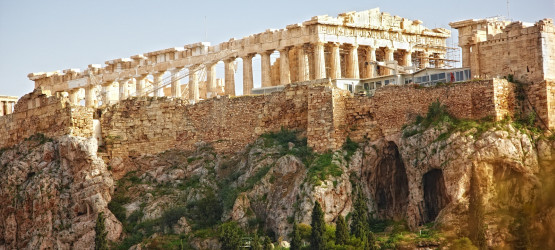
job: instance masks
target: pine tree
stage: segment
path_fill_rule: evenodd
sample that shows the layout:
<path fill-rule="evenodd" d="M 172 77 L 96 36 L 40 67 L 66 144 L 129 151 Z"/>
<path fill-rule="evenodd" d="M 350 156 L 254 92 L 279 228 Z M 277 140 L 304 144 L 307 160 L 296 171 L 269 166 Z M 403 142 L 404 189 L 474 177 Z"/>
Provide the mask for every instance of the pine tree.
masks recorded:
<path fill-rule="evenodd" d="M 376 250 L 380 248 L 377 246 L 376 245 L 376 240 L 374 235 L 370 230 L 365 240 L 365 249 L 368 250 Z"/>
<path fill-rule="evenodd" d="M 270 250 L 274 247 L 272 247 L 272 243 L 270 239 L 270 237 L 265 237 L 264 244 L 264 250 Z"/>
<path fill-rule="evenodd" d="M 106 237 L 107 233 L 105 229 L 105 220 L 103 212 L 100 212 L 98 215 L 95 228 L 95 250 L 106 250 L 108 249 Z"/>
<path fill-rule="evenodd" d="M 241 232 L 239 228 L 235 222 L 227 222 L 229 223 L 225 223 L 220 227 L 219 234 L 219 239 L 223 249 L 231 249 L 229 250 L 239 249 L 239 248 L 241 241 Z"/>
<path fill-rule="evenodd" d="M 354 208 L 351 219 L 351 234 L 358 238 L 362 240 L 367 237 L 367 233 L 369 232 L 368 217 L 368 210 L 363 193 L 359 188 L 357 188 L 355 201 L 353 206 Z"/>
<path fill-rule="evenodd" d="M 258 235 L 258 233 L 255 233 L 252 244 L 251 245 L 251 249 L 254 250 L 262 250 L 262 247 L 260 243 L 260 239 Z"/>
<path fill-rule="evenodd" d="M 312 229 L 311 236 L 311 249 L 319 250 L 324 249 L 325 245 L 324 239 L 325 225 L 324 216 L 320 203 L 316 200 L 314 206 L 312 213 L 312 220 L 311 225 Z"/>
<path fill-rule="evenodd" d="M 290 248 L 292 250 L 297 250 L 301 249 L 302 242 L 300 233 L 298 227 L 299 226 L 295 223 L 293 228 L 292 237 Z"/>
<path fill-rule="evenodd" d="M 347 243 L 347 239 L 349 238 L 348 233 L 347 226 L 344 217 L 341 215 L 339 215 L 337 219 L 336 224 L 335 239 L 336 237 L 335 244 L 338 245 L 343 245 Z"/>

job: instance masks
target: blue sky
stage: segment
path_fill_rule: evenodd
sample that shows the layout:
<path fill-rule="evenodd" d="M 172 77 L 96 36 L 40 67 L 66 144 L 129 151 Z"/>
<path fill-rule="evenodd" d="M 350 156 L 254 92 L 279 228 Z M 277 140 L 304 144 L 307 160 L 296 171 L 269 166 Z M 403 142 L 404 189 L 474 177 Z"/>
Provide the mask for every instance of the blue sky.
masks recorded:
<path fill-rule="evenodd" d="M 335 0 L 303 1 L 299 0 L 259 1 L 240 0 L 230 1 L 194 1 L 136 0 L 132 1 L 100 0 L 93 1 L 67 0 L 32 1 L 22 0 L 0 0 L 0 95 L 15 95 L 20 96 L 33 90 L 34 83 L 27 79 L 27 74 L 33 72 L 61 70 L 69 68 L 86 68 L 88 64 L 102 64 L 108 60 L 171 47 L 177 47 L 201 41 L 206 41 L 216 44 L 228 40 L 233 37 L 240 38 L 250 34 L 258 33 L 270 28 L 279 29 L 291 24 L 307 20 L 313 16 L 327 14 L 334 17 L 339 13 L 356 10 L 358 11 L 378 7 L 383 11 L 406 18 L 423 20 L 426 27 L 448 27 L 448 22 L 465 19 L 507 15 L 507 0 L 481 0 L 453 1 L 449 0 L 413 1 L 363 1 Z M 533 22 L 546 17 L 555 18 L 555 0 L 532 0 L 522 1 L 510 0 L 510 17 L 514 20 Z M 257 78 L 255 69 L 255 83 Z"/>

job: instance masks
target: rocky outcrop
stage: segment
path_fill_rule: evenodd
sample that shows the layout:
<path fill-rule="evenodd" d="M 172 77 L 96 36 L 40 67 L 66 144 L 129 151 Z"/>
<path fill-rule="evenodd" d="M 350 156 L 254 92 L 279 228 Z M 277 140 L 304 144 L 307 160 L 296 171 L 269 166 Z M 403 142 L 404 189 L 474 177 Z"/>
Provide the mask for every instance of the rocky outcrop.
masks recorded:
<path fill-rule="evenodd" d="M 552 157 L 555 150 L 555 142 L 544 139 L 531 138 L 529 134 L 517 130 L 510 124 L 503 124 L 480 133 L 476 129 L 460 132 L 449 131 L 443 126 L 426 129 L 415 126 L 406 129 L 421 132 L 405 137 L 401 136 L 391 141 L 381 139 L 367 143 L 364 147 L 363 163 L 361 169 L 363 184 L 368 194 L 371 208 L 377 218 L 388 219 L 405 219 L 410 227 L 414 228 L 432 221 L 445 233 L 456 237 L 469 236 L 468 232 L 473 230 L 468 223 L 474 219 L 469 212 L 471 189 L 471 174 L 476 174 L 478 181 L 476 189 L 485 211 L 483 223 L 487 228 L 485 233 L 489 246 L 503 247 L 514 244 L 520 236 L 514 231 L 521 227 L 517 218 L 525 213 L 532 217 L 539 217 L 546 223 L 538 223 L 537 228 L 544 228 L 533 233 L 541 236 L 554 231 L 549 214 L 553 207 L 549 208 L 544 199 L 538 199 L 553 182 L 555 165 Z M 530 207 L 536 208 L 543 205 L 541 213 L 530 213 Z"/>
<path fill-rule="evenodd" d="M 54 139 L 50 139 L 38 134 L 15 146 L 4 150 L 0 156 L 0 236 L 0 249 L 94 249 L 95 225 L 98 212 L 104 212 L 106 219 L 107 238 L 113 240 L 117 239 L 121 232 L 121 225 L 108 209 L 107 205 L 111 198 L 110 194 L 113 189 L 113 180 L 103 161 L 96 154 L 97 145 L 94 139 L 89 140 L 70 136 L 64 136 Z"/>

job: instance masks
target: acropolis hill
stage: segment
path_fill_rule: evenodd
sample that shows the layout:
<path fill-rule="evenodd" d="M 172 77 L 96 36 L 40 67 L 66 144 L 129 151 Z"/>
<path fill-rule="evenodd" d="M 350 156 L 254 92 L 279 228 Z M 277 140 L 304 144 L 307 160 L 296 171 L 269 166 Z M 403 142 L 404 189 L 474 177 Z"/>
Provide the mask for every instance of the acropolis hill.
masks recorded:
<path fill-rule="evenodd" d="M 0 96 L 0 162 L 8 171 L 35 165 L 51 169 L 57 163 L 72 176 L 52 185 L 58 193 L 71 192 L 66 224 L 52 221 L 56 214 L 44 215 L 34 224 L 36 206 L 19 193 L 37 187 L 27 183 L 47 171 L 7 172 L 2 190 L 13 190 L 0 195 L 0 248 L 90 248 L 94 239 L 93 226 L 99 212 L 106 212 L 109 241 L 121 241 L 138 230 L 121 228 L 134 211 L 146 212 L 137 221 L 159 219 L 176 198 L 162 195 L 162 202 L 145 186 L 146 180 L 189 192 L 191 177 L 217 194 L 231 171 L 244 174 L 233 181 L 246 183 L 263 169 L 273 175 L 247 188 L 229 181 L 224 184 L 237 189 L 231 205 L 218 212 L 218 223 L 234 220 L 244 227 L 254 218 L 266 223 L 263 229 L 273 231 L 275 239 L 288 238 L 293 228 L 289 220 L 310 224 L 308 215 L 314 201 L 322 202 L 326 224 L 351 213 L 355 206 L 351 193 L 362 192 L 370 199 L 365 203 L 376 219 L 401 220 L 412 230 L 431 222 L 438 222 L 457 238 L 476 231 L 453 229 L 467 225 L 463 220 L 469 217 L 471 180 L 483 178 L 479 199 L 489 200 L 485 206 L 489 210 L 519 207 L 540 196 L 542 176 L 551 176 L 555 157 L 555 142 L 548 140 L 555 129 L 555 26 L 552 19 L 543 19 L 531 24 L 497 18 L 462 20 L 448 24 L 458 30 L 462 61 L 453 56 L 459 50 L 446 45 L 451 32 L 442 28 L 429 29 L 420 21 L 395 16 L 376 9 L 343 13 L 335 17 L 324 15 L 277 30 L 271 30 L 214 45 L 202 42 L 105 61 L 105 65 L 91 64 L 84 70 L 74 69 L 32 73 L 27 76 L 35 83 L 34 91 L 20 98 Z M 329 165 L 344 171 L 336 175 L 323 173 L 323 180 L 307 181 L 310 167 L 315 164 L 294 157 L 303 140 L 283 144 L 290 152 L 273 159 L 283 151 L 263 148 L 260 138 L 269 138 L 279 132 L 292 131 L 304 139 L 311 154 L 330 156 Z M 479 225 L 490 223 L 487 246 L 507 247 L 514 240 L 504 225 L 511 223 L 488 217 Z M 110 200 L 134 173 L 139 180 L 135 198 L 117 200 L 124 212 L 118 214 L 107 207 Z M 546 245 L 555 247 L 555 240 L 548 234 L 555 231 L 554 208 L 541 215 L 549 226 L 527 225 L 546 233 Z M 526 118 L 540 132 L 532 136 L 508 122 Z M 436 127 L 422 125 L 434 106 L 444 114 Z M 260 56 L 260 87 L 254 88 L 253 59 Z M 489 125 L 471 127 L 471 132 L 443 127 L 457 123 Z M 217 78 L 216 65 L 224 62 L 224 79 Z M 516 184 L 515 198 L 499 197 Z M 206 196 L 191 191 L 187 203 Z M 185 235 L 191 231 L 187 217 L 181 225 Z M 242 63 L 242 81 L 236 82 L 237 66 Z M 198 250 L 222 245 L 197 243 Z M 344 148 L 352 143 L 359 145 L 353 153 Z M 242 96 L 236 93 L 236 85 L 242 86 Z M 497 176 L 505 186 L 495 186 Z M 204 153 L 205 147 L 214 150 L 213 154 Z M 52 225 L 42 231 L 40 223 Z M 31 144 L 38 139 L 43 147 Z M 188 168 L 177 170 L 186 161 Z"/>
<path fill-rule="evenodd" d="M 317 150 L 338 149 L 347 136 L 357 140 L 393 134 L 418 114 L 423 114 L 431 101 L 440 100 L 458 117 L 476 119 L 491 117 L 499 120 L 515 111 L 513 84 L 489 78 L 512 75 L 514 79 L 528 84 L 526 90 L 532 108 L 541 119 L 540 126 L 555 128 L 553 77 L 555 78 L 553 21 L 546 18 L 527 28 L 522 23 L 493 20 L 470 20 L 451 23 L 452 27 L 460 30 L 459 44 L 463 47 L 463 65 L 468 70 L 459 76 L 455 70 L 443 71 L 443 79 L 428 79 L 429 83 L 460 81 L 473 78 L 478 81 L 444 88 L 416 89 L 407 85 L 417 83 L 417 73 L 444 68 L 450 60 L 445 58 L 448 48 L 445 43 L 451 32 L 442 28 L 428 29 L 418 20 L 410 20 L 375 10 L 343 13 L 336 17 L 322 16 L 278 30 L 272 30 L 212 46 L 208 43 L 198 43 L 105 61 L 106 66 L 91 64 L 82 72 L 78 69 L 29 74 L 37 90 L 21 99 L 14 109 L 15 114 L 3 117 L 2 146 L 9 146 L 35 133 L 42 133 L 48 136 L 70 134 L 88 137 L 95 136 L 102 142 L 107 142 L 109 156 L 159 152 L 174 146 L 186 148 L 199 141 L 215 143 L 217 148 L 230 151 L 245 145 L 261 134 L 282 127 L 305 131 L 310 145 Z M 243 65 L 243 97 L 235 99 L 235 63 L 240 57 Z M 261 89 L 253 89 L 252 59 L 258 53 L 261 57 Z M 216 79 L 215 64 L 221 61 L 225 63 L 225 79 Z M 270 55 L 279 50 L 279 57 L 272 65 Z M 357 95 L 363 91 L 372 97 Z M 84 107 L 78 105 L 84 98 Z"/>

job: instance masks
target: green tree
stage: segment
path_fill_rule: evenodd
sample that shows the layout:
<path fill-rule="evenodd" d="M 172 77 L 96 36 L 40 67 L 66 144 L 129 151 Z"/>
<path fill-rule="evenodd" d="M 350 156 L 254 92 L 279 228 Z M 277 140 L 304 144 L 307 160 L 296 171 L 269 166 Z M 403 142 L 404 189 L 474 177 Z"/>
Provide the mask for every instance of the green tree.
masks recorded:
<path fill-rule="evenodd" d="M 325 243 L 324 239 L 325 227 L 324 214 L 321 207 L 320 203 L 316 200 L 314 206 L 312 213 L 312 219 L 311 226 L 312 230 L 311 237 L 311 249 L 320 250 L 325 248 Z"/>
<path fill-rule="evenodd" d="M 98 215 L 95 228 L 95 250 L 106 250 L 108 249 L 106 236 L 107 236 L 107 232 L 105 229 L 105 220 L 103 212 L 100 212 Z"/>
<path fill-rule="evenodd" d="M 241 231 L 236 222 L 229 222 L 221 225 L 219 231 L 219 239 L 223 249 L 235 250 L 239 249 L 239 248 L 241 241 Z"/>
<path fill-rule="evenodd" d="M 470 234 L 470 238 L 473 243 L 477 245 L 479 249 L 486 249 L 487 247 L 485 227 L 486 227 L 484 220 L 485 214 L 485 209 L 483 204 L 483 200 L 480 187 L 480 183 L 479 174 L 473 165 L 471 172 L 470 184 L 469 193 L 469 222 L 468 222 Z"/>
<path fill-rule="evenodd" d="M 368 250 L 376 250 L 380 248 L 376 245 L 376 239 L 374 234 L 370 231 L 369 232 L 365 240 L 365 249 Z"/>
<path fill-rule="evenodd" d="M 264 250 L 270 250 L 274 247 L 272 247 L 272 243 L 270 239 L 270 237 L 265 237 L 264 244 Z"/>
<path fill-rule="evenodd" d="M 298 226 L 296 222 L 293 227 L 292 238 L 290 248 L 292 250 L 297 250 L 301 249 L 302 243 L 301 235 Z"/>
<path fill-rule="evenodd" d="M 258 235 L 258 233 L 255 233 L 251 246 L 251 249 L 254 250 L 262 250 L 262 247 L 260 243 L 260 239 Z"/>
<path fill-rule="evenodd" d="M 356 195 L 354 205 L 353 203 L 354 208 L 351 219 L 351 234 L 356 237 L 360 239 L 366 238 L 369 231 L 368 218 L 368 210 L 364 195 L 360 187 L 356 187 Z"/>
<path fill-rule="evenodd" d="M 335 240 L 335 244 L 338 245 L 342 245 L 346 244 L 349 237 L 348 232 L 347 226 L 344 217 L 341 215 L 339 215 L 336 222 Z"/>

